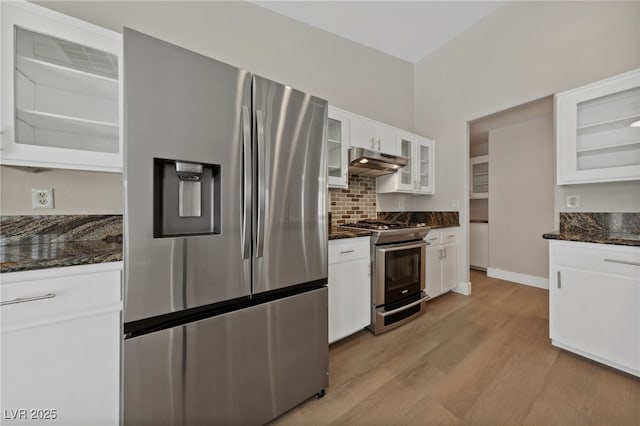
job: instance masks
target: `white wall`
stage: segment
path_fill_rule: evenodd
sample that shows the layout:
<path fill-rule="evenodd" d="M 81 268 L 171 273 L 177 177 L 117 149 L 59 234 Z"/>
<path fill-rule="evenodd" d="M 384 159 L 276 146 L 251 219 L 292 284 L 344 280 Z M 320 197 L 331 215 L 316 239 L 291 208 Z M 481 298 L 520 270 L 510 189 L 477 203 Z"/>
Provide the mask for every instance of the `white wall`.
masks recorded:
<path fill-rule="evenodd" d="M 418 63 L 415 70 L 415 131 L 436 139 L 437 194 L 431 197 L 420 197 L 420 208 L 432 210 L 450 210 L 452 200 L 466 200 L 468 189 L 468 122 L 524 103 L 639 67 L 640 63 L 640 2 L 510 2 L 440 49 Z M 468 239 L 462 238 L 459 244 L 459 280 L 468 282 Z M 462 235 L 467 234 L 468 201 L 461 212 Z"/>
<path fill-rule="evenodd" d="M 128 1 L 124 2 L 98 1 L 46 1 L 37 3 L 55 10 L 116 31 L 127 26 L 308 92 L 326 99 L 335 106 L 408 130 L 413 130 L 413 65 L 409 63 L 277 14 L 246 2 Z M 122 212 L 122 176 L 116 175 L 61 171 L 49 171 L 48 175 L 56 192 L 60 194 L 89 194 L 93 187 L 100 188 L 106 200 L 118 200 L 112 205 Z M 1 214 L 43 214 L 42 210 L 24 209 L 24 182 L 13 181 L 19 174 L 3 169 Z M 47 214 L 66 214 L 95 212 L 104 208 L 94 198 L 77 196 L 59 205 Z"/>
<path fill-rule="evenodd" d="M 410 131 L 413 126 L 413 65 L 375 50 L 307 25 L 244 1 L 43 1 L 37 3 L 52 9 L 119 32 L 126 26 L 305 91 L 328 100 L 333 105 Z"/>
<path fill-rule="evenodd" d="M 489 208 L 489 276 L 496 270 L 536 277 L 533 281 L 545 281 L 548 277 L 548 244 L 541 235 L 553 229 L 554 219 L 554 152 L 553 119 L 552 110 L 545 116 L 539 117 L 506 127 L 496 129 L 489 132 L 489 181 L 490 195 L 488 204 Z"/>
<path fill-rule="evenodd" d="M 6 166 L 0 166 L 0 180 L 1 184 L 0 199 L 0 211 L 2 215 L 46 215 L 69 214 L 122 214 L 123 210 L 122 192 L 120 189 L 122 185 L 122 174 L 65 170 L 45 170 L 33 171 L 29 169 Z M 31 189 L 54 188 L 54 209 L 31 210 Z"/>

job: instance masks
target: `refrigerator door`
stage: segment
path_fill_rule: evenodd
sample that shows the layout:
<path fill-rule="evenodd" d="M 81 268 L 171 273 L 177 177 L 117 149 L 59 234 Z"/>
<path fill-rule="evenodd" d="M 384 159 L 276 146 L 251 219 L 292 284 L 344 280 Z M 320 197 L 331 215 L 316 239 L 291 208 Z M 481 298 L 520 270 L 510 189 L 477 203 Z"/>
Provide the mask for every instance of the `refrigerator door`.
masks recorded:
<path fill-rule="evenodd" d="M 167 313 L 249 295 L 251 274 L 251 139 L 251 74 L 206 57 L 125 28 L 124 33 L 124 105 L 125 259 L 125 306 L 124 321 L 128 322 Z"/>
<path fill-rule="evenodd" d="M 327 274 L 326 172 L 326 142 L 327 102 L 291 88 L 254 75 L 253 99 L 254 117 L 254 153 L 257 165 L 254 175 L 257 196 L 254 200 L 255 240 L 253 279 L 253 294 L 260 293 L 315 281 L 326 282 Z"/>
<path fill-rule="evenodd" d="M 264 424 L 325 388 L 328 384 L 327 287 L 240 310 L 127 340 L 124 344 L 124 425 L 163 425 Z"/>

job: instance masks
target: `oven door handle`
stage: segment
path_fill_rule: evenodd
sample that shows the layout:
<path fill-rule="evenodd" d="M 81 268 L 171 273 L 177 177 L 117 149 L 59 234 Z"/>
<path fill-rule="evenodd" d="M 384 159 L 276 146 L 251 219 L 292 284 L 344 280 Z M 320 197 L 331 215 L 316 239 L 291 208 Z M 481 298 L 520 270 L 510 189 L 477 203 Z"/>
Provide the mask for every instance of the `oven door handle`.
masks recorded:
<path fill-rule="evenodd" d="M 423 294 L 424 296 L 420 299 L 396 309 L 389 311 L 385 312 L 381 310 L 384 308 L 377 308 L 376 311 L 377 315 L 384 317 L 397 313 L 401 312 L 409 308 L 424 302 L 430 299 L 430 296 L 429 296 L 424 293 Z"/>
<path fill-rule="evenodd" d="M 376 247 L 376 250 L 383 253 L 393 251 L 404 250 L 416 248 L 426 247 L 428 245 L 425 241 L 421 241 L 413 244 L 413 242 L 390 246 Z"/>

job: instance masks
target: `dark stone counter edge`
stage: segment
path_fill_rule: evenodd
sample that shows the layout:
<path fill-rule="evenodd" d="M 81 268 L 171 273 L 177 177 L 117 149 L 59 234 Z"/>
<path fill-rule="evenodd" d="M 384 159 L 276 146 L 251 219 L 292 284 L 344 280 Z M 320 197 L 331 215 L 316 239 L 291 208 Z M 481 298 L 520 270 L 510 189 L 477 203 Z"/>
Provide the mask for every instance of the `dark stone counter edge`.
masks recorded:
<path fill-rule="evenodd" d="M 35 261 L 32 263 L 27 263 L 5 262 L 0 265 L 0 273 L 5 273 L 29 271 L 73 266 L 99 264 L 122 261 L 122 254 L 105 258 L 101 256 L 89 260 L 83 259 L 76 259 L 72 258 L 62 259 L 58 259 L 54 261 Z"/>
<path fill-rule="evenodd" d="M 605 235 L 575 235 L 561 234 L 558 232 L 543 233 L 543 239 L 591 243 L 616 245 L 631 246 L 640 247 L 640 240 L 617 238 L 611 238 Z"/>
<path fill-rule="evenodd" d="M 371 235 L 371 232 L 367 230 L 347 230 L 332 228 L 328 235 L 328 240 L 334 240 L 350 238 L 366 237 Z M 451 225 L 453 224 L 445 224 L 441 225 L 431 226 L 431 229 L 437 229 L 455 227 L 459 227 L 459 224 Z"/>
<path fill-rule="evenodd" d="M 488 220 L 475 219 L 471 219 L 470 222 L 471 223 L 487 223 L 488 225 Z"/>

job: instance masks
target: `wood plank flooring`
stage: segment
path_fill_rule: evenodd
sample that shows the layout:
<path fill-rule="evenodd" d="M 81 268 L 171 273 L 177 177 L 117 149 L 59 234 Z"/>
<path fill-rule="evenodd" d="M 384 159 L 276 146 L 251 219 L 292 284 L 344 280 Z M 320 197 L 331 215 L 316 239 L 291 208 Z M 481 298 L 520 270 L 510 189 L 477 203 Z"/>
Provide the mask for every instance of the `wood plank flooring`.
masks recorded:
<path fill-rule="evenodd" d="M 379 337 L 363 331 L 330 346 L 330 384 L 323 399 L 309 400 L 275 420 L 274 425 L 334 424 L 361 425 L 421 424 L 439 425 L 640 425 L 640 379 L 617 371 L 551 346 L 548 336 L 548 291 L 487 277 L 483 272 L 472 271 L 473 294 L 468 297 L 452 293 L 444 295 L 428 303 L 426 315 Z"/>

